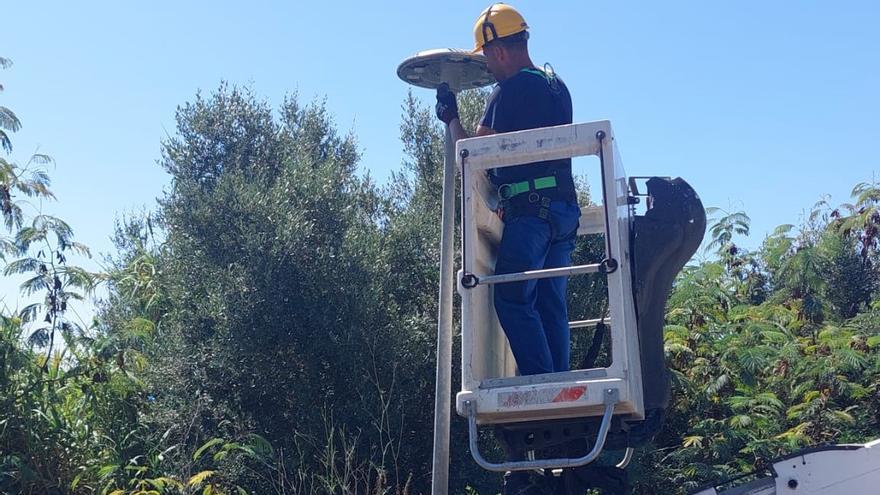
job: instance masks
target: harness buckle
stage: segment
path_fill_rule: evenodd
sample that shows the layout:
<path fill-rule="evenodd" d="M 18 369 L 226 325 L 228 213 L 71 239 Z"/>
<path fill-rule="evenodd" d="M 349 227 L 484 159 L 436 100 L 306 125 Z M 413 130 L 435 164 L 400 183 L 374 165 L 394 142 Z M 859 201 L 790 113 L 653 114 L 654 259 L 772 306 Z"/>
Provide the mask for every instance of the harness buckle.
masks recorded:
<path fill-rule="evenodd" d="M 510 184 L 501 184 L 498 189 L 498 193 L 501 199 L 505 199 L 506 200 L 512 198 L 512 188 Z"/>

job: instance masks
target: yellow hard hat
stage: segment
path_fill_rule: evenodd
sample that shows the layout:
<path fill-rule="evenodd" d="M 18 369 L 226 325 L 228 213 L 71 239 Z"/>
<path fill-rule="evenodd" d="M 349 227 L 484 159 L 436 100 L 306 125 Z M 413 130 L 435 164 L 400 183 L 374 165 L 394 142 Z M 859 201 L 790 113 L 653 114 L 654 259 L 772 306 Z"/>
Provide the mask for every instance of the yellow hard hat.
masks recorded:
<path fill-rule="evenodd" d="M 527 30 L 528 26 L 521 14 L 515 8 L 503 3 L 495 3 L 482 12 L 478 18 L 474 26 L 475 48 L 472 53 L 480 52 L 484 45 L 496 39 L 513 35 Z"/>

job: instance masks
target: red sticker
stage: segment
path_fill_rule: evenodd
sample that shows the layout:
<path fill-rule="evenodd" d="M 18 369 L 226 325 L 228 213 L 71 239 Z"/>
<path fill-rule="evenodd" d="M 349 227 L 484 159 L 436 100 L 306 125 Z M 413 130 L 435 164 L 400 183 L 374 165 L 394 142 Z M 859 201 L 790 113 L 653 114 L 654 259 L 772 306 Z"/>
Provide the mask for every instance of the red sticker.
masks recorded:
<path fill-rule="evenodd" d="M 562 389 L 559 393 L 553 400 L 553 402 L 570 402 L 575 401 L 581 398 L 585 393 L 587 387 L 584 385 L 580 385 L 582 386 L 570 387 Z"/>
<path fill-rule="evenodd" d="M 584 397 L 587 389 L 586 384 L 577 386 L 554 389 L 545 389 L 500 393 L 498 397 L 498 403 L 500 407 L 510 408 L 542 404 L 578 401 Z"/>

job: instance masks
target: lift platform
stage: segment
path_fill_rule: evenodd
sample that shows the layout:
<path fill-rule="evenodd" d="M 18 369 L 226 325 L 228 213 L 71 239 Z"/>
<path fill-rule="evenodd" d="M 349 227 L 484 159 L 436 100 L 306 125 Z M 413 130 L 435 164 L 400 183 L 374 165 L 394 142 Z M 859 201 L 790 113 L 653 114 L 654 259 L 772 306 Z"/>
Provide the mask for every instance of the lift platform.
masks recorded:
<path fill-rule="evenodd" d="M 664 363 L 662 335 L 663 310 L 673 279 L 701 243 L 705 228 L 705 213 L 697 195 L 682 179 L 649 178 L 646 193 L 639 193 L 636 182 L 626 179 L 610 121 L 599 121 L 538 129 L 460 140 L 456 146 L 457 164 L 461 172 L 462 266 L 458 276 L 458 291 L 462 299 L 462 388 L 456 398 L 456 411 L 469 420 L 470 451 L 478 465 L 494 471 L 573 468 L 590 463 L 598 457 L 611 433 L 615 448 L 629 448 L 647 441 L 658 428 L 668 401 L 669 382 Z M 583 207 L 578 235 L 600 234 L 604 240 L 604 257 L 583 265 L 500 275 L 494 275 L 495 256 L 504 225 L 493 211 L 499 199 L 485 172 L 491 169 L 587 155 L 599 157 L 602 205 Z M 517 376 L 516 364 L 493 307 L 493 288 L 498 284 L 538 278 L 598 274 L 607 278 L 608 313 L 569 323 L 572 329 L 609 328 L 611 364 L 605 367 L 529 376 Z M 575 457 L 490 461 L 479 451 L 478 428 L 491 425 L 501 426 L 499 438 L 511 451 L 528 451 L 589 437 L 590 450 Z M 645 215 L 635 215 L 640 196 L 649 196 L 651 204 Z"/>
<path fill-rule="evenodd" d="M 462 298 L 462 387 L 456 398 L 456 412 L 468 418 L 470 451 L 478 464 L 491 471 L 545 469 L 564 476 L 570 493 L 583 493 L 584 479 L 596 477 L 581 468 L 595 460 L 605 447 L 626 451 L 623 460 L 611 468 L 620 469 L 626 466 L 634 448 L 650 440 L 660 427 L 669 398 L 669 379 L 664 365 L 663 334 L 664 307 L 675 276 L 698 248 L 707 226 L 701 201 L 682 179 L 648 178 L 644 192 L 624 173 L 612 127 L 607 120 L 501 134 L 452 142 L 448 128 L 446 136 L 441 229 L 439 307 L 432 491 L 435 495 L 447 494 L 451 397 L 452 297 L 455 283 Z M 486 174 L 491 169 L 589 155 L 599 157 L 602 204 L 583 208 L 578 235 L 601 235 L 605 246 L 603 257 L 579 266 L 501 275 L 494 275 L 495 256 L 504 225 L 494 212 L 499 199 Z M 610 341 L 610 365 L 601 368 L 589 364 L 568 372 L 520 377 L 492 303 L 495 285 L 529 279 L 597 274 L 607 278 L 608 311 L 569 324 L 576 331 L 593 331 L 592 363 L 607 333 Z M 493 82 L 482 55 L 463 50 L 439 49 L 420 52 L 402 62 L 396 72 L 406 83 L 431 90 L 447 83 L 452 91 L 483 87 Z M 508 452 L 527 452 L 524 459 L 514 455 L 496 462 L 485 458 L 478 447 L 478 428 L 491 426 Z M 453 271 L 456 175 L 461 177 L 462 260 L 457 278 Z M 534 458 L 534 452 L 564 446 L 565 456 Z M 644 197 L 649 207 L 643 215 L 637 215 L 635 205 Z M 569 449 L 571 442 L 584 444 L 583 452 Z"/>

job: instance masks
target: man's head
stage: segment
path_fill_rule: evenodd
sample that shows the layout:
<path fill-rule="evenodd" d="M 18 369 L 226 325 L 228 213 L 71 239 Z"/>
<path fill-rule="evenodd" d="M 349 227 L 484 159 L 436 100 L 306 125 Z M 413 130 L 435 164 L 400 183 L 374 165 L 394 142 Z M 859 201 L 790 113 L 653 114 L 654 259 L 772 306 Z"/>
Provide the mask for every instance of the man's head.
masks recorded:
<path fill-rule="evenodd" d="M 521 14 L 512 7 L 502 3 L 495 3 L 482 12 L 475 23 L 474 30 L 475 46 L 474 53 L 482 51 L 486 57 L 489 71 L 500 81 L 511 76 L 524 66 L 531 65 L 528 52 L 528 26 Z"/>

